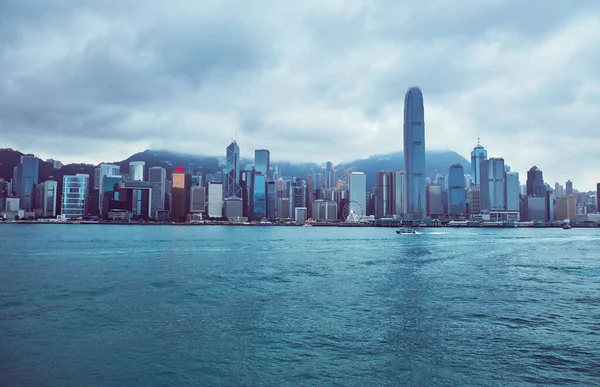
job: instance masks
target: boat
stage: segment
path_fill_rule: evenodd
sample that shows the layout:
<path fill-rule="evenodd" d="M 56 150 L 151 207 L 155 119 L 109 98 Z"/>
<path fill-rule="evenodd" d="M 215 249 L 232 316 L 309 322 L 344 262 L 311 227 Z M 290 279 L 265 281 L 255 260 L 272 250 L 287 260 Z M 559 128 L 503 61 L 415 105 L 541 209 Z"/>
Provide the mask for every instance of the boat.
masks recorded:
<path fill-rule="evenodd" d="M 410 228 L 402 228 L 398 230 L 395 232 L 398 234 L 416 234 L 416 231 Z"/>
<path fill-rule="evenodd" d="M 571 229 L 571 225 L 567 223 L 566 223 L 562 225 L 562 228 L 565 229 Z"/>
<path fill-rule="evenodd" d="M 303 227 L 311 227 L 314 225 L 310 223 L 305 223 L 304 222 Z"/>

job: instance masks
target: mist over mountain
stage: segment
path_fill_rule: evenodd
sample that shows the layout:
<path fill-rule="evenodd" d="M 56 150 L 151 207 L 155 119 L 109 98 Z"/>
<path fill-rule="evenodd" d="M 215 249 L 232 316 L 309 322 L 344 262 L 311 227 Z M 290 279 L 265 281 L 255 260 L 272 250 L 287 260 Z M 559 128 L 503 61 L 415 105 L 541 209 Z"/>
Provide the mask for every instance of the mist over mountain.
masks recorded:
<path fill-rule="evenodd" d="M 106 161 L 110 163 L 119 165 L 123 172 L 127 174 L 130 161 L 144 161 L 146 166 L 146 174 L 149 167 L 159 166 L 165 168 L 168 176 L 178 167 L 192 168 L 197 173 L 214 173 L 222 170 L 218 157 L 208 156 L 183 154 L 166 150 L 145 150 L 120 161 Z M 395 152 L 387 154 L 375 155 L 365 158 L 339 164 L 335 167 L 355 167 L 356 171 L 364 172 L 367 177 L 367 185 L 369 189 L 375 185 L 377 172 L 384 170 L 404 169 L 403 152 Z M 444 175 L 448 173 L 449 166 L 454 163 L 462 163 L 466 173 L 470 173 L 470 163 L 456 152 L 450 151 L 428 151 L 426 155 L 426 174 L 433 178 L 437 173 Z M 54 169 L 51 162 L 40 161 L 39 181 L 43 181 L 52 178 L 61 181 L 63 175 L 79 173 L 86 173 L 93 177 L 95 165 L 82 163 L 65 165 L 60 169 Z M 278 167 L 280 177 L 305 177 L 312 172 L 322 172 L 325 163 L 294 163 L 283 161 L 271 160 L 271 167 Z M 0 177 L 9 180 L 13 175 L 13 169 L 20 161 L 21 152 L 10 149 L 0 149 Z M 241 159 L 240 163 L 243 169 L 247 164 L 253 164 L 253 160 Z"/>

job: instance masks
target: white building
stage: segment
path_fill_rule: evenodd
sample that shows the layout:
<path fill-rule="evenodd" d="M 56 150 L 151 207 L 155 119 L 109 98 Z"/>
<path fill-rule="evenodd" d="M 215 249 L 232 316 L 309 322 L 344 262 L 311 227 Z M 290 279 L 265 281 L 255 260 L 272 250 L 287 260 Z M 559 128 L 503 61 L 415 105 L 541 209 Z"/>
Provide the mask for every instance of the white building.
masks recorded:
<path fill-rule="evenodd" d="M 214 217 L 219 218 L 223 217 L 223 190 L 221 182 L 209 182 L 208 187 L 208 217 Z"/>
<path fill-rule="evenodd" d="M 366 216 L 366 175 L 362 172 L 353 172 L 350 174 L 349 191 L 350 213 L 360 217 L 362 216 Z"/>
<path fill-rule="evenodd" d="M 129 163 L 129 180 L 134 181 L 144 181 L 144 172 L 145 162 L 141 161 L 133 161 Z"/>

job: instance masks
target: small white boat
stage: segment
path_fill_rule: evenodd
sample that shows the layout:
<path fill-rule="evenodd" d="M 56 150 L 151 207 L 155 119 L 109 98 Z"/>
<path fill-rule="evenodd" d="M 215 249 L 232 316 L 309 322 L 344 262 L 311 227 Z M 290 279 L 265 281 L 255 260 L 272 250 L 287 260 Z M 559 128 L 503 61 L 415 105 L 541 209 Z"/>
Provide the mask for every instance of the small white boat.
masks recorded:
<path fill-rule="evenodd" d="M 416 231 L 410 228 L 402 228 L 398 230 L 395 232 L 398 234 L 416 234 Z"/>

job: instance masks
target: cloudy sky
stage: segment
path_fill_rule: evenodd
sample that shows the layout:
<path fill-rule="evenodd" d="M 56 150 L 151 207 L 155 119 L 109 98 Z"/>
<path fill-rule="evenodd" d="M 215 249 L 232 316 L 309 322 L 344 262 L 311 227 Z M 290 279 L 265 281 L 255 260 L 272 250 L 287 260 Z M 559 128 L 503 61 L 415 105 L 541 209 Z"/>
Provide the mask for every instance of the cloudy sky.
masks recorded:
<path fill-rule="evenodd" d="M 377 1 L 308 0 L 299 2 L 267 1 L 161 1 L 1 0 L 0 5 L 0 147 L 10 147 L 65 162 L 119 160 L 144 149 L 172 149 L 195 154 L 220 155 L 235 135 L 243 157 L 251 157 L 255 148 L 270 148 L 273 160 L 344 161 L 402 149 L 403 98 L 408 86 L 419 85 L 425 97 L 426 148 L 453 150 L 468 158 L 479 134 L 491 157 L 504 157 L 507 164 L 523 175 L 535 163 L 549 183 L 573 180 L 576 189 L 593 189 L 600 176 L 600 2 L 551 0 Z"/>

